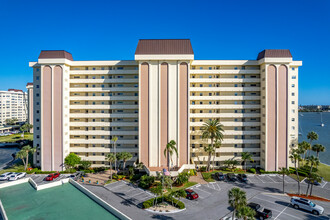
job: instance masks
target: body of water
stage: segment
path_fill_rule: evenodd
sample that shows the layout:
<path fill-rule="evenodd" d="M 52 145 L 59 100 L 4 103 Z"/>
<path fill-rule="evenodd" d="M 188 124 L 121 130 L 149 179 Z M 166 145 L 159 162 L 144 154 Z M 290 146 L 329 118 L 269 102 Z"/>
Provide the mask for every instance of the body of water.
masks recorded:
<path fill-rule="evenodd" d="M 308 132 L 312 131 L 316 132 L 319 136 L 319 140 L 313 142 L 312 144 L 321 144 L 326 147 L 326 152 L 319 153 L 320 157 L 320 161 L 323 163 L 330 165 L 330 112 L 324 112 L 322 113 L 322 117 L 324 125 L 324 127 L 321 127 L 321 113 L 311 112 L 312 113 L 299 112 L 299 133 L 301 134 L 299 137 L 299 142 L 305 141 L 309 141 L 307 137 Z"/>
<path fill-rule="evenodd" d="M 4 168 L 8 162 L 12 161 L 13 157 L 12 158 L 12 154 L 17 152 L 20 150 L 17 148 L 0 148 L 0 170 Z"/>

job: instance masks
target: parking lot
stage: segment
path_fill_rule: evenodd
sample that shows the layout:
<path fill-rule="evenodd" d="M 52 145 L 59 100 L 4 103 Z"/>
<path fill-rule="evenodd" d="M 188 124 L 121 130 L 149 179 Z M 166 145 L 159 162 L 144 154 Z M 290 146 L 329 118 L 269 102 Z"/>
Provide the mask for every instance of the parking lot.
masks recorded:
<path fill-rule="evenodd" d="M 119 182 L 112 183 L 104 186 L 105 188 L 113 193 L 118 196 L 135 205 L 139 207 L 142 207 L 142 203 L 147 200 L 155 197 L 153 194 L 140 188 L 133 185 L 124 181 L 117 181 Z"/>

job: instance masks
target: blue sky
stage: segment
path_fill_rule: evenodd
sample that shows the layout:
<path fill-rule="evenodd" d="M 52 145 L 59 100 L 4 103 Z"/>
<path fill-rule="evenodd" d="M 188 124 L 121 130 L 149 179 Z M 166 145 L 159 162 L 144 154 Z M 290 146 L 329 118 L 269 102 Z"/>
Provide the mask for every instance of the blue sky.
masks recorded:
<path fill-rule="evenodd" d="M 29 1 L 1 0 L 0 5 L 0 61 L 1 65 L 0 74 L 0 90 L 11 88 L 25 89 L 26 83 L 32 81 L 32 71 L 28 66 L 28 61 L 36 61 L 41 50 L 63 49 L 72 53 L 75 60 L 105 60 L 134 59 L 134 52 L 139 39 L 182 38 L 187 38 L 191 39 L 196 59 L 256 59 L 258 53 L 264 49 L 290 49 L 295 60 L 302 60 L 304 65 L 300 68 L 299 79 L 299 104 L 330 104 L 330 1 L 326 0 L 308 1 L 283 1 L 279 0 L 269 1 L 162 1 L 83 1 L 58 0 L 54 1 Z"/>

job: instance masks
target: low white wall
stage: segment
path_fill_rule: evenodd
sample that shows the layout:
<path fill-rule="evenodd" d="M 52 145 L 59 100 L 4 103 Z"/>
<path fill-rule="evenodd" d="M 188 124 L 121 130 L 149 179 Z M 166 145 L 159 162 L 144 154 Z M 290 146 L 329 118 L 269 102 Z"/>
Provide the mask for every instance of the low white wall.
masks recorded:
<path fill-rule="evenodd" d="M 5 211 L 1 200 L 0 201 L 0 213 L 3 220 L 8 220 L 8 218 Z"/>
<path fill-rule="evenodd" d="M 65 183 L 68 183 L 69 182 L 69 178 L 65 179 L 63 179 L 59 181 L 56 181 L 51 183 L 40 185 L 38 187 L 38 184 L 36 189 L 37 191 L 50 188 L 57 186 L 59 186 Z"/>
<path fill-rule="evenodd" d="M 5 188 L 5 187 L 17 185 L 23 183 L 28 182 L 30 178 L 24 178 L 22 179 L 21 179 L 13 181 L 9 181 L 5 183 L 0 184 L 0 188 Z"/>
<path fill-rule="evenodd" d="M 69 182 L 77 188 L 84 193 L 93 200 L 107 210 L 113 214 L 117 217 L 123 220 L 131 220 L 131 218 L 130 218 L 123 213 L 118 210 L 110 205 L 106 202 L 90 191 L 83 186 L 78 183 L 75 181 L 71 179 L 69 179 Z"/>
<path fill-rule="evenodd" d="M 28 182 L 29 180 L 29 182 L 33 187 L 33 188 L 37 190 L 38 187 L 34 180 L 31 178 L 29 178 Z"/>

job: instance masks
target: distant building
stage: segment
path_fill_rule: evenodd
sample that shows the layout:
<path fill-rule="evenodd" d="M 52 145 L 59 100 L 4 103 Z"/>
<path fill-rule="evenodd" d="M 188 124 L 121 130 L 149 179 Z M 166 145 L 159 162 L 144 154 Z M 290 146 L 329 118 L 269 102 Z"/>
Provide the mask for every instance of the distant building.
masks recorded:
<path fill-rule="evenodd" d="M 33 83 L 27 83 L 26 87 L 27 89 L 28 104 L 27 105 L 27 122 L 32 125 L 33 125 Z M 30 133 L 33 133 L 33 127 L 30 131 Z"/>
<path fill-rule="evenodd" d="M 133 156 L 129 163 L 140 161 L 152 172 L 158 171 L 167 166 L 168 160 L 164 155 L 165 146 L 171 139 L 177 143 L 178 157 L 174 154 L 172 165 L 181 168 L 206 166 L 208 157 L 203 148 L 211 143 L 201 138 L 201 126 L 210 119 L 219 119 L 225 130 L 221 147 L 215 150 L 215 167 L 224 166 L 225 160 L 234 159 L 242 163 L 241 152 L 250 152 L 254 161 L 248 161 L 248 167 L 260 167 L 269 171 L 279 170 L 279 168 L 292 166 L 292 162 L 289 158 L 289 153 L 298 137 L 298 68 L 302 65 L 302 61 L 294 61 L 289 50 L 263 50 L 255 60 L 195 60 L 190 40 L 140 40 L 137 47 L 134 60 L 100 61 L 75 61 L 70 53 L 63 51 L 41 51 L 37 62 L 29 62 L 33 69 L 34 101 L 34 145 L 39 147 L 35 161 L 44 170 L 62 170 L 65 157 L 71 152 L 92 163 L 92 167 L 109 166 L 106 156 L 112 149 L 112 138 L 118 135 L 117 152 L 131 152 Z"/>
<path fill-rule="evenodd" d="M 27 93 L 23 92 L 22 90 L 14 89 L 8 89 L 8 91 L 0 91 L 0 124 L 4 124 L 6 123 L 6 119 L 12 119 L 16 118 L 19 122 L 25 122 L 27 119 Z"/>

